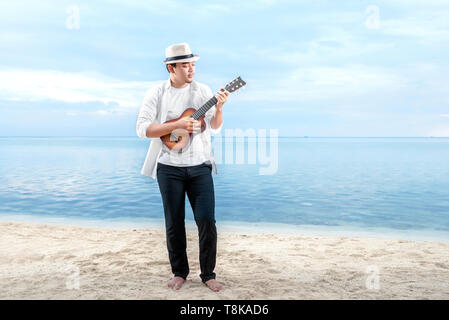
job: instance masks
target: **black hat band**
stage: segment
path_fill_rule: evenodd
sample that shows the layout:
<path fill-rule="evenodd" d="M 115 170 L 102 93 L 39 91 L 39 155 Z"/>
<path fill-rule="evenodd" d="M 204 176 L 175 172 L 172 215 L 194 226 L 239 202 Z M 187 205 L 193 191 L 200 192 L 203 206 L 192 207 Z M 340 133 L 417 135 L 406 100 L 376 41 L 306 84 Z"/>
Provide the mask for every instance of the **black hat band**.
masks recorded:
<path fill-rule="evenodd" d="M 175 60 L 179 60 L 193 57 L 195 56 L 192 54 L 188 54 L 190 55 L 184 55 L 180 56 L 170 57 L 165 59 L 166 62 Z"/>

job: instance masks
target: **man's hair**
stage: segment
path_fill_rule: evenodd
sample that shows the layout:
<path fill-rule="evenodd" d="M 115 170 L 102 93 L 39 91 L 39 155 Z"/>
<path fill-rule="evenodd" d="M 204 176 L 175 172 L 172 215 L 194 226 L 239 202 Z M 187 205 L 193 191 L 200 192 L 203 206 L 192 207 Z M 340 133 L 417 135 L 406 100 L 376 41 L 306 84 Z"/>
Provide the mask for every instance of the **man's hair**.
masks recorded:
<path fill-rule="evenodd" d="M 167 64 L 166 67 L 167 71 L 170 73 L 168 66 L 171 65 L 174 69 L 176 67 L 176 63 L 171 63 L 173 64 Z"/>

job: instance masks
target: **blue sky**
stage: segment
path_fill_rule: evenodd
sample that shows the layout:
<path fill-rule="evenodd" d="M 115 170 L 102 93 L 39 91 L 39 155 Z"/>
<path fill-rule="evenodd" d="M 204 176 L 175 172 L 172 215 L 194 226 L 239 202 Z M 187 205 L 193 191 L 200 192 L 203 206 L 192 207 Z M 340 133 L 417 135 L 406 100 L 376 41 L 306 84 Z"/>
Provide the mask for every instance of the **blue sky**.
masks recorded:
<path fill-rule="evenodd" d="M 224 128 L 259 129 L 278 129 L 281 136 L 449 136 L 449 4 L 447 0 L 345 1 L 285 1 L 279 0 L 237 1 L 24 1 L 1 1 L 0 11 L 0 136 L 135 136 L 135 124 L 141 101 L 147 89 L 168 77 L 163 62 L 166 47 L 173 43 L 188 42 L 193 52 L 200 55 L 196 70 L 196 80 L 208 84 L 214 92 L 238 75 L 247 81 L 247 88 L 237 95 L 231 95 L 224 109 Z"/>

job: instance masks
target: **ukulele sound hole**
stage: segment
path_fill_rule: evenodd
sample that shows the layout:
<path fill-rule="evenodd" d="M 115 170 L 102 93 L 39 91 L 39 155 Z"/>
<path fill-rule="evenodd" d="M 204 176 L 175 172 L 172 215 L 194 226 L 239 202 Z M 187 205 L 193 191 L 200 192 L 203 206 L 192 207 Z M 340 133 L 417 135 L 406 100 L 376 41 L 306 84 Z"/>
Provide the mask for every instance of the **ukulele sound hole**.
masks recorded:
<path fill-rule="evenodd" d="M 183 137 L 179 137 L 173 134 L 170 135 L 170 140 L 176 142 L 181 141 L 179 140 Z"/>

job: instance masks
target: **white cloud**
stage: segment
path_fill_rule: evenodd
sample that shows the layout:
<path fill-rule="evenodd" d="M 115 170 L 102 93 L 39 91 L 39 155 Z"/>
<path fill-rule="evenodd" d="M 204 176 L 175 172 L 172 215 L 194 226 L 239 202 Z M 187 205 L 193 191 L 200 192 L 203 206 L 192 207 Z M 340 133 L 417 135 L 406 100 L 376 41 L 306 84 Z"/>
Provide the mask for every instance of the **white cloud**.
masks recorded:
<path fill-rule="evenodd" d="M 258 60 L 284 64 L 290 67 L 293 66 L 317 64 L 328 64 L 334 62 L 339 64 L 361 59 L 359 57 L 377 55 L 381 54 L 387 50 L 395 47 L 394 41 L 387 40 L 379 41 L 367 41 L 367 39 L 339 27 L 329 26 L 321 26 L 322 33 L 309 40 L 300 41 L 286 40 L 285 39 L 275 46 L 267 46 L 263 47 L 254 45 L 249 45 L 243 50 L 239 52 L 240 57 L 251 61 L 255 56 Z M 228 51 L 222 50 L 226 53 Z"/>
<path fill-rule="evenodd" d="M 297 68 L 281 79 L 273 83 L 267 91 L 265 83 L 257 79 L 249 79 L 248 83 L 254 88 L 250 90 L 244 95 L 244 99 L 253 101 L 257 100 L 272 101 L 295 101 L 299 102 L 310 101 L 328 101 L 332 99 L 358 97 L 369 94 L 373 95 L 380 94 L 380 92 L 393 92 L 402 89 L 406 86 L 407 80 L 393 70 L 386 68 L 375 67 L 363 65 L 349 65 L 340 67 L 331 67 L 325 66 Z"/>
<path fill-rule="evenodd" d="M 174 13 L 189 13 L 189 15 L 182 17 L 185 18 L 201 16 L 213 18 L 217 12 L 227 12 L 231 11 L 230 6 L 219 4 L 207 4 L 201 3 L 197 4 L 183 1 L 165 0 L 142 1 L 136 0 L 121 1 L 113 0 L 114 5 L 119 6 L 129 7 L 150 12 L 153 14 L 164 16 L 173 16 Z"/>
<path fill-rule="evenodd" d="M 427 42 L 432 42 L 439 43 L 440 41 L 449 39 L 449 14 L 446 12 L 434 15 L 415 17 L 410 17 L 399 19 L 382 20 L 382 25 L 381 32 L 392 35 L 401 36 L 414 37 L 421 38 Z"/>
<path fill-rule="evenodd" d="M 95 111 L 95 114 L 102 116 L 107 116 L 113 114 L 110 111 L 106 110 L 99 110 Z"/>
<path fill-rule="evenodd" d="M 242 1 L 234 0 L 211 3 L 206 3 L 202 1 L 198 2 L 169 0 L 155 0 L 151 1 L 131 0 L 126 1 L 112 0 L 108 0 L 106 5 L 110 5 L 111 1 L 115 6 L 129 7 L 150 12 L 150 13 L 162 16 L 173 16 L 176 12 L 184 14 L 183 19 L 188 19 L 194 21 L 199 18 L 213 20 L 219 15 L 226 13 L 231 13 L 237 10 L 241 12 L 270 9 L 269 8 L 283 4 L 289 5 L 295 2 L 290 0 L 264 0 Z"/>
<path fill-rule="evenodd" d="M 430 8 L 435 9 L 434 7 L 441 7 L 446 8 L 448 4 L 447 0 L 428 0 L 424 1 L 420 0 L 397 0 L 393 1 L 389 0 L 380 0 L 380 2 L 382 2 L 389 6 L 396 7 L 403 9 L 412 9 L 410 8 L 426 9 Z"/>
<path fill-rule="evenodd" d="M 71 116 L 78 116 L 79 114 L 79 112 L 74 110 L 66 110 L 65 113 L 66 115 Z"/>
<path fill-rule="evenodd" d="M 379 31 L 385 34 L 403 37 L 410 37 L 418 39 L 423 43 L 432 43 L 441 45 L 441 42 L 449 39 L 449 10 L 447 1 L 409 1 L 402 3 L 387 3 L 393 6 L 398 5 L 402 7 L 395 15 L 388 15 L 392 18 L 385 19 L 381 12 L 381 26 Z"/>
<path fill-rule="evenodd" d="M 79 72 L 73 73 L 50 70 L 34 70 L 0 69 L 0 99 L 16 101 L 33 101 L 52 100 L 70 103 L 100 102 L 110 107 L 109 113 L 112 111 L 121 113 L 134 112 L 139 107 L 147 89 L 161 81 L 148 82 L 142 81 L 125 81 L 108 77 L 97 73 L 85 72 Z M 73 111 L 68 111 L 73 115 Z"/>
<path fill-rule="evenodd" d="M 426 136 L 441 137 L 449 137 L 449 126 L 443 127 L 440 126 L 430 131 Z"/>

